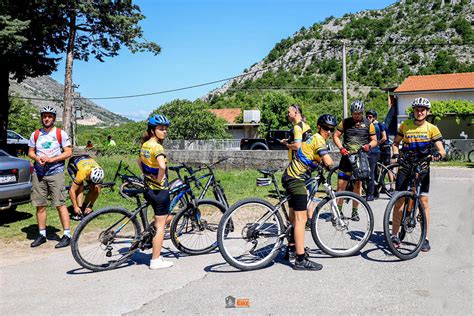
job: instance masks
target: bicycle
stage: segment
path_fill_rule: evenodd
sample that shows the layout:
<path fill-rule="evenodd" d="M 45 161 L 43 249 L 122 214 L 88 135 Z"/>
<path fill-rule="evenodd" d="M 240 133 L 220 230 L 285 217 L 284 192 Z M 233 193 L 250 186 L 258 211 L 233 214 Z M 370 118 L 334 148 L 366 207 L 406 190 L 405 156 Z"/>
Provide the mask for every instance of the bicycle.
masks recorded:
<path fill-rule="evenodd" d="M 271 179 L 265 182 L 261 178 L 257 179 L 260 185 L 273 183 L 278 197 L 278 202 L 274 204 L 259 198 L 249 198 L 241 200 L 230 207 L 219 223 L 218 232 L 218 243 L 221 254 L 228 264 L 242 271 L 261 269 L 269 265 L 278 254 L 283 245 L 284 239 L 288 239 L 292 226 L 290 222 L 286 206 L 289 196 L 282 195 L 274 175 L 275 170 L 258 170 Z M 323 251 L 334 256 L 348 256 L 356 253 L 366 245 L 373 230 L 373 215 L 369 205 L 359 196 L 351 192 L 334 192 L 324 176 L 322 167 L 319 166 L 313 179 L 306 184 L 312 188 L 308 197 L 308 202 L 313 200 L 320 184 L 324 186 L 327 196 L 318 204 L 313 215 L 311 224 L 312 236 Z M 344 215 L 348 212 L 347 207 L 352 211 L 352 204 L 357 202 L 362 224 L 355 230 L 350 230 L 353 223 L 350 217 Z M 342 201 L 341 207 L 337 206 L 337 201 Z M 334 242 L 343 241 L 341 245 Z M 324 210 L 329 205 L 329 211 Z"/>
<path fill-rule="evenodd" d="M 147 219 L 147 208 L 150 203 L 141 201 L 140 196 L 146 190 L 143 180 L 133 175 L 119 174 L 121 163 L 116 174 L 121 178 L 123 183 L 120 187 L 120 194 L 125 198 L 135 198 L 137 206 L 133 211 L 117 206 L 107 207 L 87 215 L 80 223 L 76 229 L 71 241 L 71 250 L 74 258 L 78 264 L 87 269 L 94 271 L 101 271 L 114 269 L 126 262 L 138 250 L 146 250 L 152 248 L 152 240 L 155 234 L 154 222 Z M 189 177 L 185 176 L 184 182 L 169 190 L 173 197 L 170 208 L 172 209 L 184 198 L 186 205 L 173 219 L 170 230 L 173 243 L 179 250 L 189 254 L 203 254 L 214 250 L 217 246 L 216 238 L 217 224 L 226 209 L 221 203 L 213 200 L 197 200 L 191 189 L 191 183 L 196 181 L 195 176 Z M 198 242 L 199 248 L 193 246 L 197 244 L 187 244 L 185 239 L 191 235 L 191 242 Z M 183 221 L 179 222 L 180 217 Z"/>
<path fill-rule="evenodd" d="M 451 161 L 451 160 L 460 161 L 464 161 L 464 154 L 460 148 L 455 147 L 455 142 L 452 140 L 445 140 L 444 143 L 445 148 L 446 152 L 446 160 Z M 469 152 L 468 157 L 469 161 L 470 160 L 469 156 L 470 154 Z"/>
<path fill-rule="evenodd" d="M 199 172 L 206 169 L 209 171 L 203 175 L 202 175 L 197 178 L 197 187 L 202 189 L 197 199 L 204 199 L 208 192 L 209 188 L 211 188 L 215 199 L 221 203 L 228 208 L 229 204 L 223 188 L 219 180 L 217 180 L 214 171 L 214 166 L 222 162 L 227 160 L 229 158 L 223 158 L 211 164 L 205 164 L 194 171 L 193 168 L 183 164 L 177 166 L 169 167 L 170 170 L 176 171 L 180 180 L 182 179 L 179 170 L 184 169 L 187 171 L 190 176 L 194 176 Z M 209 178 L 204 186 L 201 185 L 200 181 L 206 178 Z"/>
<path fill-rule="evenodd" d="M 396 256 L 402 260 L 408 260 L 417 256 L 426 237 L 427 231 L 427 224 L 425 211 L 421 202 L 420 197 L 421 184 L 424 177 L 429 171 L 429 162 L 432 156 L 430 156 L 420 159 L 411 159 L 407 160 L 403 159 L 400 160 L 400 165 L 406 168 L 410 176 L 408 190 L 395 193 L 390 200 L 385 210 L 384 217 L 384 234 L 391 252 Z M 390 236 L 396 235 L 402 243 L 396 246 Z M 400 230 L 397 234 L 394 234 L 394 226 Z M 396 217 L 400 217 L 399 221 Z"/>

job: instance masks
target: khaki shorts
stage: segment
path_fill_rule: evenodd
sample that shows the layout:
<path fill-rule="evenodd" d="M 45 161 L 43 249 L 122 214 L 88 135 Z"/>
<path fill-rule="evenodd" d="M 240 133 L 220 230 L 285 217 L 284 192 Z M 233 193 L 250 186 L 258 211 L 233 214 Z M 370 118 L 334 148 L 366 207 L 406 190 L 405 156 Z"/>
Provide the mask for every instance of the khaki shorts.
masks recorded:
<path fill-rule="evenodd" d="M 52 201 L 52 205 L 56 207 L 65 205 L 66 194 L 65 193 L 65 176 L 63 172 L 43 177 L 39 177 L 35 174 L 33 174 L 32 181 L 32 190 L 31 199 L 33 206 L 48 206 L 48 196 L 51 195 Z"/>

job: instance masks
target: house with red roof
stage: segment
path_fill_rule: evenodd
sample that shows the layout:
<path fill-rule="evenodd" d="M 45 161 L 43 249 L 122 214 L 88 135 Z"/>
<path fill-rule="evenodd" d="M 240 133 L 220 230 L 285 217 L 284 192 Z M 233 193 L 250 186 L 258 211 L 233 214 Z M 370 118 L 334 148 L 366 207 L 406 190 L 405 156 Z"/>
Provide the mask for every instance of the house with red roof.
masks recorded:
<path fill-rule="evenodd" d="M 222 109 L 209 109 L 209 111 L 213 113 L 218 117 L 224 119 L 227 123 L 228 130 L 231 135 L 233 139 L 252 138 L 257 138 L 258 134 L 258 128 L 260 125 L 260 113 L 258 110 L 248 111 L 243 111 L 239 108 L 226 108 Z M 237 120 L 242 113 L 243 115 L 243 123 L 237 123 Z"/>
<path fill-rule="evenodd" d="M 399 124 L 408 117 L 406 111 L 411 105 L 415 98 L 422 97 L 429 99 L 431 102 L 435 101 L 466 100 L 474 102 L 474 72 L 463 73 L 443 74 L 420 76 L 408 76 L 394 91 L 390 93 L 393 98 L 394 111 L 397 118 L 396 122 Z M 474 116 L 465 120 L 461 121 L 461 124 L 456 124 L 454 117 L 449 115 L 437 124 L 445 138 L 460 138 L 459 134 L 464 131 L 470 138 L 474 138 Z"/>

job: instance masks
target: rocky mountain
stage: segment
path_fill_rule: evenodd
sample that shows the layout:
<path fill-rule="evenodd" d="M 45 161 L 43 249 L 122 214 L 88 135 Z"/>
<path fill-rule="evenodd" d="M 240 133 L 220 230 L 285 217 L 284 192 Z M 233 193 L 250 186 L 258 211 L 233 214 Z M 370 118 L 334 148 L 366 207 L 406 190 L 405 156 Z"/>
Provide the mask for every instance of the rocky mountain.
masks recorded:
<path fill-rule="evenodd" d="M 64 86 L 48 76 L 43 76 L 39 77 L 26 79 L 20 83 L 10 79 L 10 95 L 16 95 L 29 98 L 52 99 L 62 100 L 64 91 Z M 75 99 L 75 105 L 81 107 L 84 119 L 78 119 L 76 124 L 85 125 L 101 125 L 106 126 L 117 125 L 131 121 L 129 119 L 114 113 L 85 98 L 80 98 L 80 95 L 76 93 L 74 97 L 80 99 Z M 62 116 L 62 101 L 57 102 L 38 100 L 31 100 L 32 104 L 39 108 L 43 107 L 45 105 L 52 105 L 57 107 L 59 111 L 58 116 L 60 119 Z"/>
<path fill-rule="evenodd" d="M 369 10 L 351 14 L 347 14 L 340 18 L 331 17 L 308 28 L 303 27 L 290 37 L 279 42 L 275 46 L 264 59 L 248 68 L 239 76 L 203 97 L 203 101 L 216 101 L 240 91 L 248 92 L 252 89 L 271 88 L 316 86 L 321 87 L 340 87 L 342 74 L 341 60 L 343 40 L 346 46 L 349 95 L 366 94 L 372 89 L 395 86 L 409 75 L 474 71 L 474 20 L 472 0 L 401 0 L 381 10 Z"/>

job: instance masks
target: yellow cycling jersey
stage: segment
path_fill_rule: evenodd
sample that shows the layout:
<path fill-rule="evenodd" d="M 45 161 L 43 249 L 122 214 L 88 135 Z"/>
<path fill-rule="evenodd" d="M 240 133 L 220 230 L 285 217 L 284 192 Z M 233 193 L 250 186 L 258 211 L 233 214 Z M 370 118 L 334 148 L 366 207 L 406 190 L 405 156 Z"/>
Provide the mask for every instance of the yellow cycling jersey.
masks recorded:
<path fill-rule="evenodd" d="M 308 140 L 312 133 L 311 129 L 309 125 L 302 121 L 301 121 L 296 124 L 295 124 L 293 128 L 290 132 L 290 136 L 288 140 L 288 144 L 295 143 L 301 143 L 304 141 Z M 288 157 L 290 161 L 293 159 L 296 154 L 297 150 L 288 149 Z"/>
<path fill-rule="evenodd" d="M 84 181 L 90 181 L 90 174 L 93 168 L 101 166 L 97 162 L 88 155 L 82 156 L 76 156 L 71 158 L 68 165 L 68 172 L 73 180 L 73 182 L 79 185 L 82 185 Z"/>
<path fill-rule="evenodd" d="M 159 168 L 158 159 L 157 161 L 158 156 L 162 155 L 165 159 L 165 163 L 167 164 L 166 154 L 165 154 L 163 146 L 157 142 L 156 138 L 152 138 L 143 144 L 140 150 L 140 158 L 142 170 L 144 174 L 145 178 L 145 183 L 152 189 L 157 190 L 161 190 L 166 188 L 167 184 L 167 168 L 166 168 L 164 177 L 162 181 L 158 183 L 157 179 Z"/>
<path fill-rule="evenodd" d="M 317 133 L 304 142 L 301 146 L 292 160 L 285 171 L 285 175 L 289 177 L 302 180 L 306 180 L 310 177 L 311 173 L 321 162 L 322 156 L 328 154 L 328 149 L 325 138 L 318 133 Z"/>
<path fill-rule="evenodd" d="M 412 155 L 425 155 L 429 154 L 427 151 L 428 146 L 434 142 L 442 140 L 442 135 L 438 128 L 434 125 L 430 123 L 425 121 L 421 126 L 417 126 L 413 120 L 407 120 L 402 122 L 398 130 L 397 134 L 404 138 L 403 139 L 402 152 Z"/>

